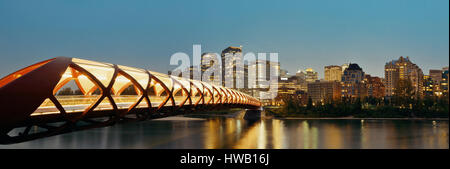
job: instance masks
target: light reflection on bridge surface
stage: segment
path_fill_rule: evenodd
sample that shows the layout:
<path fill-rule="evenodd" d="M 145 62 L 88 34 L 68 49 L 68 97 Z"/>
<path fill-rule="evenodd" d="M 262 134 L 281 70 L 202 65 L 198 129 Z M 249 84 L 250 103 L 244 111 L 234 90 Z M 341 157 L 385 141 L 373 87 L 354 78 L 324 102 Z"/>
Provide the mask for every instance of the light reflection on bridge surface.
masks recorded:
<path fill-rule="evenodd" d="M 67 113 L 78 113 L 82 112 L 96 100 L 98 99 L 98 96 L 89 96 L 80 95 L 76 96 L 56 96 L 57 99 L 61 104 L 64 109 Z M 128 96 L 113 96 L 113 99 L 117 101 L 115 103 L 119 110 L 127 110 L 142 96 L 130 95 Z M 53 114 L 59 114 L 60 112 L 50 100 L 45 100 L 43 104 L 39 107 L 35 111 L 31 116 L 35 116 Z M 94 110 L 113 110 L 112 104 L 108 102 L 106 103 L 100 103 Z M 164 101 L 164 97 L 159 97 L 151 100 L 153 100 L 151 107 L 158 107 Z M 181 96 L 174 96 L 176 106 L 182 103 L 181 102 L 176 100 L 181 100 L 185 97 Z M 146 104 L 142 103 L 136 106 L 136 108 L 144 108 L 148 107 Z M 171 106 L 173 105 L 167 104 L 163 106 Z"/>

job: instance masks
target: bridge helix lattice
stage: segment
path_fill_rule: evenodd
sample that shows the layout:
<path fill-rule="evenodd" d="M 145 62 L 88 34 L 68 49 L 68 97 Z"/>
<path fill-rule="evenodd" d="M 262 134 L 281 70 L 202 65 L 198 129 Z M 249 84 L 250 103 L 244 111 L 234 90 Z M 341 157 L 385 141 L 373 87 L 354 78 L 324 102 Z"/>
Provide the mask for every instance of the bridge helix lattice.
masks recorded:
<path fill-rule="evenodd" d="M 7 133 L 13 129 L 21 127 L 25 130 L 18 135 L 29 135 L 32 126 L 44 128 L 46 133 L 55 133 L 63 131 L 71 126 L 81 126 L 76 124 L 81 121 L 93 124 L 86 126 L 107 125 L 112 124 L 119 120 L 128 119 L 132 117 L 140 120 L 194 111 L 205 111 L 217 109 L 238 107 L 243 108 L 259 108 L 261 104 L 259 100 L 244 93 L 224 87 L 210 84 L 200 81 L 171 76 L 156 72 L 131 67 L 67 57 L 57 57 L 29 66 L 0 79 L 0 106 L 2 110 L 0 114 L 0 138 L 11 138 Z"/>

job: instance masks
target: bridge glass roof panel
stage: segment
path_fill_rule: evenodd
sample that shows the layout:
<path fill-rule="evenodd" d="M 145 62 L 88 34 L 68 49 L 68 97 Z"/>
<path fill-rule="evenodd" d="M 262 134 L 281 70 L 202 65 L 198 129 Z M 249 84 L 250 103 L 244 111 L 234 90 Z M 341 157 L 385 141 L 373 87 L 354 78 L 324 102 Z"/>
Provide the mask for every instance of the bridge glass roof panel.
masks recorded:
<path fill-rule="evenodd" d="M 234 103 L 235 101 L 235 95 L 231 89 L 227 89 L 227 90 L 229 94 L 229 101 L 230 103 Z"/>
<path fill-rule="evenodd" d="M 69 81 L 70 80 L 75 78 L 73 74 L 72 76 L 72 68 L 68 67 L 70 68 L 67 68 L 66 70 L 61 77 L 61 78 L 57 84 L 56 86 L 58 86 L 54 89 L 53 93 L 55 94 L 58 89 L 59 91 L 59 88 L 58 87 L 63 85 Z"/>
<path fill-rule="evenodd" d="M 212 95 L 213 97 L 213 92 L 214 92 L 212 87 L 211 85 L 207 83 L 201 82 L 204 87 L 204 98 L 205 104 L 213 104 L 212 99 L 213 99 Z"/>
<path fill-rule="evenodd" d="M 180 105 L 180 107 L 183 101 L 184 103 L 185 104 L 189 104 L 189 102 L 185 101 L 188 97 L 190 89 L 190 82 L 183 79 L 179 77 L 173 76 L 169 76 L 172 78 L 173 82 L 173 94 L 176 105 Z"/>
<path fill-rule="evenodd" d="M 202 82 L 202 83 L 206 89 L 209 89 L 212 93 L 213 90 L 212 85 L 204 82 Z"/>
<path fill-rule="evenodd" d="M 219 97 L 220 99 L 221 95 L 219 91 L 221 90 L 215 86 L 212 86 L 213 90 L 212 89 L 213 93 L 214 103 L 216 104 L 220 102 Z"/>
<path fill-rule="evenodd" d="M 94 91 L 97 87 L 87 76 L 83 75 L 79 75 L 77 79 L 79 83 L 78 83 L 80 87 L 85 94 L 89 94 L 89 93 Z"/>
<path fill-rule="evenodd" d="M 219 90 L 221 94 L 222 97 L 221 98 L 223 104 L 226 100 L 228 103 L 228 93 L 226 92 L 226 88 L 225 88 L 221 86 L 219 88 L 221 89 Z"/>
<path fill-rule="evenodd" d="M 132 84 L 131 80 L 130 80 L 124 76 L 122 75 L 118 75 L 120 76 L 117 76 L 114 83 L 112 87 L 113 90 L 115 95 L 120 95 L 119 91 L 120 92 L 126 87 L 127 87 Z"/>
<path fill-rule="evenodd" d="M 192 104 L 195 104 L 200 102 L 201 100 L 201 96 L 203 95 L 202 92 L 201 88 L 203 88 L 202 85 L 200 89 L 196 84 L 195 84 L 192 82 L 191 91 L 190 95 L 191 95 Z"/>
<path fill-rule="evenodd" d="M 202 83 L 196 80 L 191 80 L 191 82 L 192 82 L 195 87 L 196 85 L 196 89 L 197 87 L 200 91 L 201 92 L 203 93 L 203 87 Z"/>
<path fill-rule="evenodd" d="M 88 92 L 93 92 L 98 86 L 87 77 L 86 75 L 82 74 L 76 70 L 71 67 L 68 67 L 64 73 L 62 75 L 60 80 L 56 86 L 53 90 L 53 93 L 56 94 L 57 90 L 61 89 L 65 84 L 72 80 L 75 80 L 76 86 L 81 90 L 83 94 L 91 94 Z M 76 87 L 74 86 L 69 86 L 72 87 Z"/>
<path fill-rule="evenodd" d="M 92 61 L 85 60 L 81 59 L 73 58 L 72 61 L 73 62 L 87 71 L 93 75 L 96 79 L 102 83 L 105 87 L 109 85 L 113 77 L 115 70 L 112 64 L 96 62 Z"/>
<path fill-rule="evenodd" d="M 157 72 L 149 71 L 150 73 L 151 74 L 161 81 L 163 84 L 164 82 L 164 84 L 170 91 L 173 87 L 173 83 L 172 81 L 173 81 L 168 75 Z"/>
<path fill-rule="evenodd" d="M 187 91 L 190 91 L 191 86 L 190 85 L 190 81 L 186 79 L 180 78 L 181 77 L 170 76 L 179 82 Z"/>
<path fill-rule="evenodd" d="M 148 85 L 149 81 L 149 76 L 146 72 L 145 70 L 141 69 L 124 66 L 118 65 L 119 69 L 123 70 L 126 73 L 133 77 L 139 84 L 144 89 L 146 89 Z"/>
<path fill-rule="evenodd" d="M 226 88 L 225 90 L 226 90 L 228 97 L 228 102 L 231 103 L 233 102 L 233 95 L 230 89 Z"/>

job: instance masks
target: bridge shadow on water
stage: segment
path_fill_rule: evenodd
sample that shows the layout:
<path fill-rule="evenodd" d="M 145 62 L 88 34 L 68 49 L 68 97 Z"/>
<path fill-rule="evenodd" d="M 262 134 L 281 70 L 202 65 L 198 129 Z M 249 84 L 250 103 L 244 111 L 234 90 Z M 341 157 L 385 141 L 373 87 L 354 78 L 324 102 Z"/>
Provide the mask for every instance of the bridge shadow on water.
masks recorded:
<path fill-rule="evenodd" d="M 133 122 L 145 121 L 149 120 L 162 118 L 184 114 L 184 110 L 178 111 L 173 111 L 169 110 L 162 110 L 157 113 L 150 114 L 143 112 L 136 111 L 124 117 L 118 118 L 114 116 L 83 119 L 75 123 L 69 121 L 65 122 L 57 122 L 44 124 L 34 125 L 23 127 L 16 128 L 12 130 L 5 135 L 0 135 L 0 144 L 13 144 L 36 140 L 39 139 L 63 134 L 97 128 L 112 126 L 116 124 L 121 124 Z"/>

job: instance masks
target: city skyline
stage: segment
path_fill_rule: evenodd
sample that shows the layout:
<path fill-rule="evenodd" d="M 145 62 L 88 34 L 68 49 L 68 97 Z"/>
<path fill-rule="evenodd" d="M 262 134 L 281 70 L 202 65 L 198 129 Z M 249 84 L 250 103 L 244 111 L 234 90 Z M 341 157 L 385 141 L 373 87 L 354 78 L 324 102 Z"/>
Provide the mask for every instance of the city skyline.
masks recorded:
<path fill-rule="evenodd" d="M 376 159 L 357 153 L 361 160 L 345 155 L 338 159 L 335 153 L 328 157 L 307 154 L 318 149 L 372 151 L 368 149 L 449 149 L 449 33 L 449 0 L 251 0 L 76 0 L 0 0 L 0 118 L 0 149 L 156 149 L 148 159 L 150 166 L 174 168 L 279 168 L 280 164 L 299 168 L 301 158 L 317 166 L 330 159 L 347 163 L 348 159 L 370 165 Z M 412 161 L 424 162 L 426 167 L 440 161 L 434 150 L 429 154 L 414 155 L 409 151 L 402 155 L 396 153 L 384 163 Z M 46 156 L 41 160 L 34 157 L 35 161 L 48 161 L 54 159 Z M 314 159 L 302 158 L 302 154 Z M 306 153 L 299 149 L 308 149 Z"/>
<path fill-rule="evenodd" d="M 243 54 L 250 52 L 278 52 L 281 68 L 293 73 L 300 69 L 312 68 L 319 73 L 319 78 L 324 78 L 324 66 L 348 63 L 358 63 L 368 73 L 374 76 L 384 77 L 384 64 L 401 56 L 409 56 L 425 73 L 432 69 L 440 69 L 448 65 L 449 46 L 448 35 L 448 1 L 353 1 L 349 0 L 336 2 L 288 1 L 282 4 L 275 4 L 263 0 L 257 8 L 251 8 L 254 2 L 239 2 L 238 7 L 231 2 L 178 2 L 175 6 L 169 2 L 155 2 L 139 1 L 132 3 L 111 1 L 107 4 L 97 1 L 80 1 L 76 3 L 56 1 L 46 1 L 34 2 L 0 1 L 0 19 L 2 23 L 0 29 L 0 54 L 2 61 L 0 65 L 0 77 L 5 76 L 29 63 L 60 56 L 75 57 L 129 65 L 164 72 L 173 68 L 169 63 L 170 56 L 177 52 L 184 52 L 192 56 L 192 44 L 202 44 L 202 52 L 218 53 L 229 46 L 243 46 Z M 171 6 L 170 13 L 166 10 L 165 6 Z"/>

